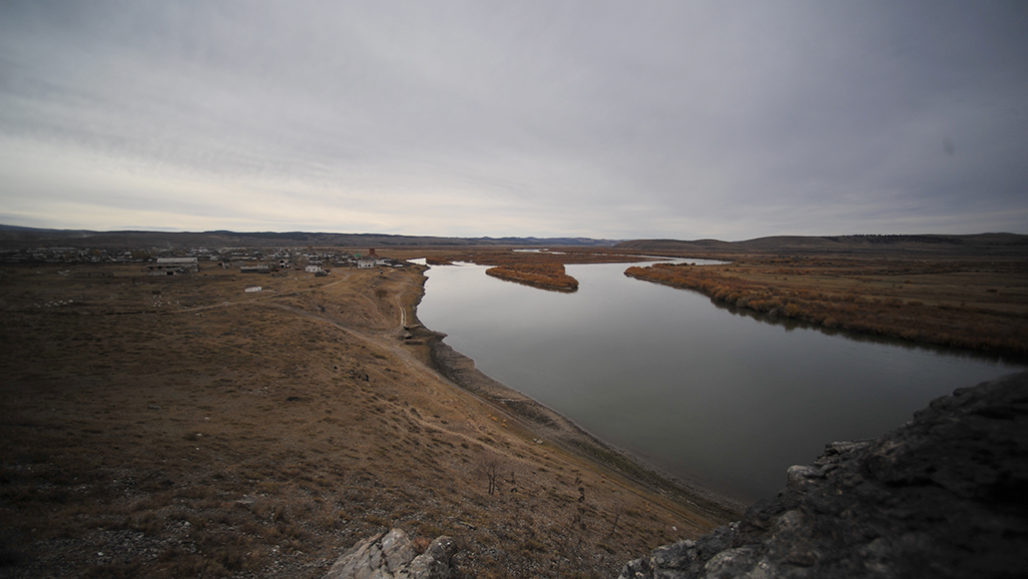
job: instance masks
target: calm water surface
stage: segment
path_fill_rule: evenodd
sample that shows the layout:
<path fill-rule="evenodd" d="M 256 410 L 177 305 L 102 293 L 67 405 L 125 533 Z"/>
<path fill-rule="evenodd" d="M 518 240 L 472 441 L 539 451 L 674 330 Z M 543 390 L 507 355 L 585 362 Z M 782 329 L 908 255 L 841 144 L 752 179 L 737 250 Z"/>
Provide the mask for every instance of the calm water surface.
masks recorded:
<path fill-rule="evenodd" d="M 1024 368 L 999 362 L 908 347 L 855 340 L 810 329 L 789 329 L 717 308 L 703 295 L 624 277 L 625 264 L 567 266 L 568 273 L 580 281 L 580 290 L 572 295 L 544 291 L 485 276 L 484 267 L 471 265 L 432 267 L 418 314 L 425 326 L 447 334 L 446 343 L 475 360 L 479 370 L 569 417 L 591 433 L 676 476 L 744 501 L 770 496 L 783 486 L 788 465 L 812 463 L 828 441 L 871 438 L 901 425 L 930 400 L 959 388 Z"/>

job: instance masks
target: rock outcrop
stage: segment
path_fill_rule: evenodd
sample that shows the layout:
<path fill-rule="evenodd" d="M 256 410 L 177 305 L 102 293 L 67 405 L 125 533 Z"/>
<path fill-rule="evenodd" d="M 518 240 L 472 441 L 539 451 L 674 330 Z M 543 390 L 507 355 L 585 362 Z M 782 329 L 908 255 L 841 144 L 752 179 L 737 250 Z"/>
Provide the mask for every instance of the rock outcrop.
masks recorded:
<path fill-rule="evenodd" d="M 421 555 L 417 554 L 411 541 L 402 529 L 392 529 L 390 532 L 370 537 L 356 544 L 339 558 L 325 575 L 325 579 L 444 579 L 452 577 L 451 560 L 455 550 L 455 543 L 450 537 L 442 536 L 435 539 Z"/>
<path fill-rule="evenodd" d="M 753 505 L 742 519 L 702 537 L 658 548 L 648 556 L 626 564 L 621 578 L 824 577 L 1023 577 L 1028 561 L 1028 372 L 955 391 L 916 413 L 912 422 L 875 441 L 831 443 L 814 465 L 789 467 L 786 487 L 775 498 Z"/>

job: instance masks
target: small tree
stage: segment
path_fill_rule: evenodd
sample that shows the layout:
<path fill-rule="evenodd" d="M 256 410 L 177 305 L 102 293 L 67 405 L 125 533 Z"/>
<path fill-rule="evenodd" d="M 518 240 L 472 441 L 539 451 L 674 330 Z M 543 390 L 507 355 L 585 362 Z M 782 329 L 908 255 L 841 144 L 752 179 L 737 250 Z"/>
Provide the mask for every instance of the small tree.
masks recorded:
<path fill-rule="evenodd" d="M 488 482 L 488 494 L 493 495 L 497 490 L 497 481 L 500 472 L 499 463 L 496 459 L 488 459 L 485 464 L 485 472 Z"/>
<path fill-rule="evenodd" d="M 620 518 L 623 512 L 623 505 L 619 504 L 615 511 L 615 517 L 613 522 L 612 527 L 607 537 L 612 537 L 615 535 Z"/>

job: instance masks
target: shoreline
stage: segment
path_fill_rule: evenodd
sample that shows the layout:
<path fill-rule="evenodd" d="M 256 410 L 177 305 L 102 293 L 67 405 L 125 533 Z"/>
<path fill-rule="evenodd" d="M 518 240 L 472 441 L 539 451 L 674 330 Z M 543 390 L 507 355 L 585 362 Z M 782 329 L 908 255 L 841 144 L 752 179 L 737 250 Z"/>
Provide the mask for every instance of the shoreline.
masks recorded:
<path fill-rule="evenodd" d="M 549 443 L 567 452 L 585 459 L 592 463 L 650 491 L 669 498 L 678 503 L 700 511 L 709 516 L 730 520 L 737 519 L 749 504 L 700 485 L 684 481 L 593 435 L 570 419 L 524 394 L 492 378 L 477 368 L 473 359 L 455 349 L 445 342 L 446 334 L 424 326 L 417 315 L 417 309 L 424 295 L 427 278 L 422 270 L 421 290 L 411 305 L 413 311 L 410 325 L 403 328 L 411 340 L 422 341 L 427 346 L 430 365 L 434 370 L 460 388 L 500 411 L 512 416 L 531 432 L 539 436 L 542 443 Z"/>

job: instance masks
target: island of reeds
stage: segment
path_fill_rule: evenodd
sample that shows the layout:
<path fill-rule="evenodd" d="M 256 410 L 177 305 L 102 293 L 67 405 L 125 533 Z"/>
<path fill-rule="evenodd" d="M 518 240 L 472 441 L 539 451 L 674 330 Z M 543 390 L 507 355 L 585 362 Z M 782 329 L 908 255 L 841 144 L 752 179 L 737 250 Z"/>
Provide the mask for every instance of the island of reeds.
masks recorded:
<path fill-rule="evenodd" d="M 578 288 L 578 280 L 566 273 L 564 265 L 559 263 L 528 264 L 518 263 L 519 264 L 502 265 L 489 268 L 485 273 L 491 276 L 543 289 L 565 292 L 575 292 Z"/>

